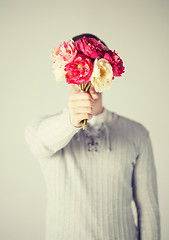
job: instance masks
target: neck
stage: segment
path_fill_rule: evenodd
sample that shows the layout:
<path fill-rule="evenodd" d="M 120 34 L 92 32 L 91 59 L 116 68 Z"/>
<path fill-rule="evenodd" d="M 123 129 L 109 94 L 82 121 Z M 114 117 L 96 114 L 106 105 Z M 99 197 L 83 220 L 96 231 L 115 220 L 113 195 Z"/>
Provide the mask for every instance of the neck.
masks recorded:
<path fill-rule="evenodd" d="M 93 114 L 91 115 L 95 116 L 98 115 L 103 112 L 104 108 L 102 104 L 102 95 L 100 95 L 98 99 L 94 100 L 93 105 Z"/>

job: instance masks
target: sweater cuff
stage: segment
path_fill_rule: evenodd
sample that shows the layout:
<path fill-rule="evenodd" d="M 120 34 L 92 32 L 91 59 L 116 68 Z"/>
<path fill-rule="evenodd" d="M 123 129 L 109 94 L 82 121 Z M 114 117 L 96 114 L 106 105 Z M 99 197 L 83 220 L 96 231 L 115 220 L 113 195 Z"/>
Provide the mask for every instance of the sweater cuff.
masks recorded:
<path fill-rule="evenodd" d="M 67 107 L 63 109 L 64 121 L 65 126 L 67 133 L 74 133 L 74 134 L 78 132 L 82 127 L 83 126 L 77 127 L 73 126 L 70 121 L 70 118 L 69 111 L 68 107 Z"/>

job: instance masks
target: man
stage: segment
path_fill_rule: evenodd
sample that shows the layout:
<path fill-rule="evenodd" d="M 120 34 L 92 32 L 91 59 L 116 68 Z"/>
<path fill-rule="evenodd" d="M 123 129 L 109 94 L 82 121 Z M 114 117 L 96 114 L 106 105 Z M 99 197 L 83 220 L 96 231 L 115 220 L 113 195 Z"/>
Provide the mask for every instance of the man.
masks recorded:
<path fill-rule="evenodd" d="M 148 130 L 140 123 L 119 115 L 106 109 L 102 104 L 102 93 L 97 93 L 92 85 L 89 93 L 80 92 L 78 85 L 71 84 L 70 87 L 70 95 L 68 107 L 62 111 L 53 115 L 45 115 L 34 119 L 25 127 L 25 138 L 32 153 L 40 162 L 45 179 L 47 190 L 48 202 L 46 220 L 46 240 L 139 240 L 160 240 L 160 217 L 158 203 L 157 183 L 155 166 L 151 141 Z M 138 219 L 135 223 L 132 207 L 132 201 L 136 206 Z M 88 119 L 88 129 L 83 131 L 81 121 L 84 119 Z M 76 40 L 83 36 L 79 35 Z M 97 39 L 97 36 L 91 35 Z"/>

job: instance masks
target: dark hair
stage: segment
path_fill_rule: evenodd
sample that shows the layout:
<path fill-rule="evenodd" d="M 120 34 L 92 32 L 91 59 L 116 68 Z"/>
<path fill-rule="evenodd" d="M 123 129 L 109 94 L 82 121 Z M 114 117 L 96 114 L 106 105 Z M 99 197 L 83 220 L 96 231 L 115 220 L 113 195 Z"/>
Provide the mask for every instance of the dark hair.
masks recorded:
<path fill-rule="evenodd" d="M 88 33 L 82 33 L 84 34 L 77 35 L 72 38 L 75 42 L 76 41 L 80 38 L 84 37 L 84 36 L 92 38 L 95 38 L 96 40 L 100 40 L 102 44 L 106 46 L 107 48 L 107 45 L 100 39 L 96 36 L 92 34 Z"/>

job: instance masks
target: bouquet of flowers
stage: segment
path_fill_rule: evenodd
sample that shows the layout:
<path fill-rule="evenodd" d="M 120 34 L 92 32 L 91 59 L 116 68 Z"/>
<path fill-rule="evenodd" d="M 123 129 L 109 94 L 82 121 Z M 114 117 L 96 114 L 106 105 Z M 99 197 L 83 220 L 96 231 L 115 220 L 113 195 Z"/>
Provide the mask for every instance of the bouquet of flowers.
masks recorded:
<path fill-rule="evenodd" d="M 53 72 L 56 78 L 56 81 L 65 81 L 69 84 L 77 84 L 81 91 L 89 92 L 91 84 L 94 86 L 96 92 L 102 92 L 110 88 L 115 77 L 120 77 L 124 70 L 123 62 L 116 52 L 109 49 L 98 40 L 84 36 L 76 41 L 70 40 L 66 42 L 64 41 L 57 47 L 53 48 L 52 51 L 51 56 L 54 60 L 52 67 Z M 87 119 L 82 121 L 83 130 L 87 130 Z"/>

